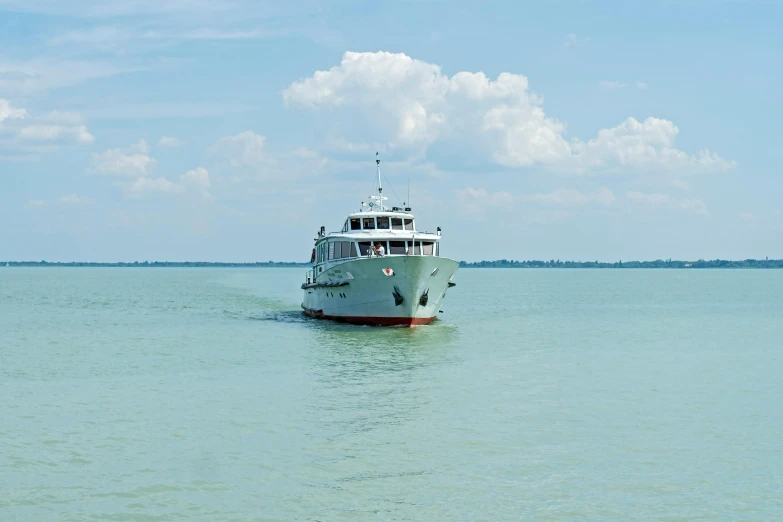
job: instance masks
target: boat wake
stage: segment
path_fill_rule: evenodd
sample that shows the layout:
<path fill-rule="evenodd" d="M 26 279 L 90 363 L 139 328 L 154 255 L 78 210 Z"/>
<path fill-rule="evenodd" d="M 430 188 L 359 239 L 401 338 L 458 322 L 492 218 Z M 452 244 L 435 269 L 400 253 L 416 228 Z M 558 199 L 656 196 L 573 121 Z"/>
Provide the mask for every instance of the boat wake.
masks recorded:
<path fill-rule="evenodd" d="M 274 311 L 262 311 L 255 314 L 246 316 L 244 319 L 258 321 L 269 321 L 285 323 L 303 323 L 309 320 L 300 310 L 276 310 Z"/>

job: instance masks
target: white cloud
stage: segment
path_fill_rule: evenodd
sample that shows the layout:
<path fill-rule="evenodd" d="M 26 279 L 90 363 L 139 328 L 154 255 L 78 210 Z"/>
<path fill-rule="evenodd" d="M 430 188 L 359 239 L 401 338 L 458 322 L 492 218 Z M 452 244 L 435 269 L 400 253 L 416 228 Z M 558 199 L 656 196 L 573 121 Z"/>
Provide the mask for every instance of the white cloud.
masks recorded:
<path fill-rule="evenodd" d="M 79 144 L 88 144 L 94 142 L 95 137 L 88 131 L 80 114 L 61 111 L 53 111 L 43 116 L 32 117 L 25 109 L 13 107 L 8 100 L 0 99 L 0 131 L 12 138 L 4 144 L 8 147 L 40 152 L 52 149 L 59 145 L 70 143 Z M 46 143 L 47 147 L 31 147 L 24 142 Z"/>
<path fill-rule="evenodd" d="M 9 101 L 5 99 L 0 99 L 0 123 L 8 119 L 22 119 L 27 117 L 27 111 L 24 109 L 16 108 L 12 107 Z"/>
<path fill-rule="evenodd" d="M 171 148 L 183 146 L 186 142 L 180 139 L 173 137 L 163 136 L 158 140 L 158 144 L 165 147 L 173 147 Z"/>
<path fill-rule="evenodd" d="M 672 186 L 679 189 L 683 190 L 687 190 L 686 191 L 690 189 L 690 185 L 688 182 L 680 180 L 675 180 L 673 181 L 672 182 Z"/>
<path fill-rule="evenodd" d="M 65 141 L 84 144 L 88 144 L 94 142 L 95 138 L 87 129 L 85 125 L 81 125 L 70 127 L 60 125 L 44 124 L 28 125 L 20 129 L 18 133 L 18 137 L 23 140 L 41 142 Z"/>
<path fill-rule="evenodd" d="M 58 199 L 58 203 L 69 206 L 84 206 L 93 204 L 95 200 L 91 198 L 83 196 L 79 196 L 72 193 L 72 194 L 63 196 Z"/>
<path fill-rule="evenodd" d="M 689 170 L 706 171 L 727 170 L 736 166 L 735 162 L 726 160 L 706 149 L 696 152 L 692 156 L 674 146 L 679 130 L 671 121 L 650 117 L 642 122 L 630 117 L 616 127 L 601 130 L 595 138 L 584 142 L 572 140 L 572 159 L 577 169 L 599 169 L 615 167 L 650 167 L 674 170 Z"/>
<path fill-rule="evenodd" d="M 218 140 L 209 150 L 209 152 L 219 157 L 227 162 L 231 167 L 258 167 L 263 165 L 266 161 L 265 148 L 265 137 L 257 134 L 249 130 L 247 130 L 236 135 L 223 137 Z"/>
<path fill-rule="evenodd" d="M 93 171 L 102 174 L 118 176 L 137 177 L 141 177 L 150 175 L 154 169 L 156 164 L 156 160 L 148 155 L 149 151 L 149 147 L 146 141 L 142 139 L 137 143 L 126 148 L 114 149 L 110 149 L 102 153 L 95 153 L 92 155 Z"/>
<path fill-rule="evenodd" d="M 638 89 L 643 90 L 648 88 L 648 85 L 644 82 L 640 81 L 636 81 L 635 84 Z"/>
<path fill-rule="evenodd" d="M 41 200 L 29 200 L 26 206 L 30 207 L 31 208 L 39 208 L 44 207 L 47 205 L 45 201 Z"/>
<path fill-rule="evenodd" d="M 210 184 L 209 175 L 207 170 L 201 167 L 197 167 L 196 169 L 190 170 L 184 174 L 180 176 L 180 180 L 186 183 L 191 183 L 199 187 L 204 188 L 209 188 Z"/>
<path fill-rule="evenodd" d="M 575 206 L 581 206 L 595 203 L 604 206 L 609 206 L 615 201 L 615 197 L 612 191 L 606 188 L 601 188 L 590 193 L 583 193 L 573 189 L 565 189 L 561 188 L 548 193 L 524 194 L 519 197 L 520 201 L 532 202 L 552 206 L 562 206 L 566 207 Z"/>
<path fill-rule="evenodd" d="M 644 193 L 635 191 L 631 191 L 626 194 L 628 199 L 634 202 L 664 209 L 680 211 L 696 214 L 704 215 L 708 215 L 709 213 L 704 202 L 697 199 L 677 199 L 668 194 L 654 193 Z"/>
<path fill-rule="evenodd" d="M 203 197 L 206 199 L 211 199 L 212 195 L 209 191 L 211 184 L 208 171 L 201 166 L 189 171 L 179 177 L 181 182 L 184 186 L 192 186 L 198 189 Z"/>
<path fill-rule="evenodd" d="M 162 177 L 155 179 L 144 177 L 140 177 L 131 183 L 124 185 L 125 193 L 128 197 L 134 198 L 138 198 L 157 193 L 174 194 L 183 192 L 183 187 Z"/>
<path fill-rule="evenodd" d="M 543 99 L 529 91 L 527 77 L 503 72 L 494 81 L 482 73 L 460 72 L 450 77 L 442 73 L 439 66 L 388 52 L 366 53 L 345 52 L 340 64 L 293 83 L 282 94 L 287 105 L 316 110 L 329 110 L 332 121 L 348 117 L 352 123 L 349 127 L 373 128 L 379 130 L 391 147 L 399 147 L 422 153 L 436 141 L 450 142 L 452 146 L 481 148 L 496 163 L 512 167 L 547 166 L 563 171 L 581 173 L 589 171 L 651 167 L 658 169 L 704 170 L 725 170 L 737 165 L 705 149 L 692 155 L 675 147 L 675 140 L 679 130 L 671 121 L 650 117 L 641 122 L 630 117 L 616 127 L 599 131 L 595 138 L 586 141 L 565 138 L 565 125 L 543 112 Z M 348 142 L 361 141 L 361 136 L 339 138 Z M 354 123 L 356 114 L 365 120 L 359 124 Z"/>

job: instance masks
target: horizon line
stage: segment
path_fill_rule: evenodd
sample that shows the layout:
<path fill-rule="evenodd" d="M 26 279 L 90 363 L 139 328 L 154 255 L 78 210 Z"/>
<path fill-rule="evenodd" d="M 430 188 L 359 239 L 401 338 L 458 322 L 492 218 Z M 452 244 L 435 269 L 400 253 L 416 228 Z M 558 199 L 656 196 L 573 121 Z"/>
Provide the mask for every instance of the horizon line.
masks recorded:
<path fill-rule="evenodd" d="M 783 268 L 783 259 L 762 259 L 750 258 L 730 260 L 718 258 L 711 260 L 702 259 L 694 260 L 675 260 L 670 258 L 642 261 L 635 260 L 627 261 L 581 261 L 552 259 L 548 260 L 512 260 L 506 259 L 471 261 L 458 260 L 460 267 L 518 267 L 522 268 L 549 267 L 625 267 L 629 268 L 636 267 L 708 268 L 725 266 L 730 267 L 764 267 L 771 264 L 773 268 Z M 256 267 L 260 266 L 273 267 L 302 267 L 311 266 L 311 262 L 287 261 L 97 261 L 38 261 L 26 260 L 22 261 L 0 260 L 0 267 L 13 266 L 61 266 L 134 267 L 157 266 L 170 267 L 183 266 L 202 267 L 215 266 Z"/>

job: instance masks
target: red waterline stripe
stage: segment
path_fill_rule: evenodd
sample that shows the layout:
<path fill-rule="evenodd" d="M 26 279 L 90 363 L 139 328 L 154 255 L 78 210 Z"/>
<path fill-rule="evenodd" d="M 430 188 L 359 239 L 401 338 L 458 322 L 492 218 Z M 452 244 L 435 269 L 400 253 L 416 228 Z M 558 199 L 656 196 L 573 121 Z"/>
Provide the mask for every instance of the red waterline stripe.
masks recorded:
<path fill-rule="evenodd" d="M 311 317 L 319 319 L 325 319 L 357 325 L 386 326 L 403 326 L 424 325 L 429 324 L 434 321 L 436 317 L 423 318 L 411 317 L 380 317 L 346 316 L 334 316 L 326 315 L 320 310 L 314 310 L 305 308 L 304 313 Z"/>

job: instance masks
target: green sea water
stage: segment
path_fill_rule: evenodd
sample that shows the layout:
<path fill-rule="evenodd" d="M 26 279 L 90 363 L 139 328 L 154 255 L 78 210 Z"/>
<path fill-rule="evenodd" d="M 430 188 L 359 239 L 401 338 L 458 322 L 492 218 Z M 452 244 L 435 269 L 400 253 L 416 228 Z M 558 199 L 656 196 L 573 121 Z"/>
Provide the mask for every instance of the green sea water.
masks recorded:
<path fill-rule="evenodd" d="M 302 269 L 238 269 L 0 268 L 0 522 L 12 521 L 511 520 L 783 520 L 783 271 L 567 270 L 459 270 L 438 322 L 415 328 L 356 327 L 308 319 L 300 314 Z"/>

